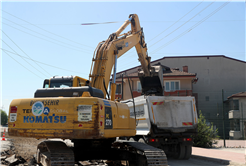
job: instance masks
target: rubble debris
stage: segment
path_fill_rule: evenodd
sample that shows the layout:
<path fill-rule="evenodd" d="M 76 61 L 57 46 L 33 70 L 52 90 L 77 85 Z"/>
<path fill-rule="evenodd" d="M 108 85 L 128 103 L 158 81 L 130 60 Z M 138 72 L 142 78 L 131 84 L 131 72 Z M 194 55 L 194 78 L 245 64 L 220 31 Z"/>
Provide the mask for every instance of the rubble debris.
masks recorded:
<path fill-rule="evenodd" d="M 90 165 L 92 164 L 88 161 L 79 161 L 80 164 L 84 166 L 89 165 Z"/>
<path fill-rule="evenodd" d="M 18 159 L 17 159 L 15 154 L 5 159 L 5 161 L 6 161 L 11 165 L 16 165 L 18 161 Z"/>
<path fill-rule="evenodd" d="M 2 156 L 2 153 L 0 157 L 1 160 L 4 160 L 8 157 L 6 156 Z"/>

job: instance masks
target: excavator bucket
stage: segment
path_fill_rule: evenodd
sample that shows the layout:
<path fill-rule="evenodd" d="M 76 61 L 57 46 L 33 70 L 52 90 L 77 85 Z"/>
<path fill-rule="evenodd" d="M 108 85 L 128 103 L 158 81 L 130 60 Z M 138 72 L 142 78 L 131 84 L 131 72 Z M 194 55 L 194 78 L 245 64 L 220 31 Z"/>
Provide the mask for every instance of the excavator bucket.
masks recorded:
<path fill-rule="evenodd" d="M 163 91 L 164 93 L 163 75 L 163 70 L 161 65 L 154 65 L 156 66 L 152 66 L 150 72 L 150 76 L 145 76 L 143 70 L 138 71 L 138 76 L 140 80 L 142 88 L 142 94 L 145 95 L 153 95 L 162 96 L 164 95 Z"/>

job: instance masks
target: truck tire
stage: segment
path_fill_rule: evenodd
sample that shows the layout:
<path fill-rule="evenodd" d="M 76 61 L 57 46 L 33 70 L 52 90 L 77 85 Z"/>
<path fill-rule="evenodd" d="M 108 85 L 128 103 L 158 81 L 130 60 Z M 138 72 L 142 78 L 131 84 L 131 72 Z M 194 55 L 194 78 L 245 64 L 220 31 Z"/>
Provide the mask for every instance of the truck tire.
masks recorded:
<path fill-rule="evenodd" d="M 185 145 L 185 153 L 184 160 L 188 160 L 191 156 L 192 152 L 192 146 L 191 145 L 187 145 L 186 147 Z"/>
<path fill-rule="evenodd" d="M 40 155 L 40 149 L 37 149 L 36 156 L 36 161 L 39 165 L 40 163 L 40 157 L 41 153 Z"/>
<path fill-rule="evenodd" d="M 177 147 L 177 152 L 175 156 L 174 154 L 174 158 L 177 159 L 181 160 L 184 159 L 185 155 L 185 146 L 181 144 L 178 144 Z"/>
<path fill-rule="evenodd" d="M 146 144 L 145 140 L 143 138 L 139 138 L 138 142 L 145 143 Z"/>
<path fill-rule="evenodd" d="M 137 138 L 135 137 L 131 137 L 130 136 L 129 141 L 137 142 Z"/>

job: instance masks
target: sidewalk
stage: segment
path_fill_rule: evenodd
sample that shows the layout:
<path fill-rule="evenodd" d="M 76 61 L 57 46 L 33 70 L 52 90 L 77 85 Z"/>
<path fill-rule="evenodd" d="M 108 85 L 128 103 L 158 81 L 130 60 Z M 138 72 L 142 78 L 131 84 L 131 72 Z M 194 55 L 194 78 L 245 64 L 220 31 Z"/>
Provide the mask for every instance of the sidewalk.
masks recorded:
<path fill-rule="evenodd" d="M 245 151 L 246 149 L 244 148 L 237 149 L 237 148 L 229 150 L 228 148 L 220 148 L 216 149 L 208 148 L 201 148 L 193 147 L 192 150 L 192 157 L 209 161 L 218 162 L 222 164 L 231 165 L 244 165 L 246 164 L 245 157 Z"/>
<path fill-rule="evenodd" d="M 242 149 L 242 147 L 246 148 L 246 141 L 244 140 L 225 140 L 225 143 L 226 147 L 230 147 L 237 148 L 241 147 Z M 224 147 L 224 140 L 218 140 L 216 145 L 215 143 L 216 148 L 217 147 Z"/>

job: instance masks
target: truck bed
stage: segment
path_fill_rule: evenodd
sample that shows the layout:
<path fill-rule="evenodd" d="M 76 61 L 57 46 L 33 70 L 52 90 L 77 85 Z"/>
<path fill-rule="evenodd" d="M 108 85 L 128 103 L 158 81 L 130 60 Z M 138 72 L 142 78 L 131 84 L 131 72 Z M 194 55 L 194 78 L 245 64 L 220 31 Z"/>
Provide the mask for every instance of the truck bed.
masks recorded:
<path fill-rule="evenodd" d="M 185 132 L 196 129 L 198 121 L 197 112 L 195 104 L 195 98 L 190 96 L 185 97 L 171 96 L 141 96 L 135 98 L 135 105 L 136 119 L 138 120 L 137 131 L 137 135 L 148 135 L 152 131 L 150 127 L 157 129 L 161 132 L 169 132 L 176 133 Z M 134 116 L 133 102 L 128 102 L 127 104 L 130 109 L 131 116 Z"/>

